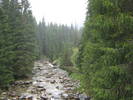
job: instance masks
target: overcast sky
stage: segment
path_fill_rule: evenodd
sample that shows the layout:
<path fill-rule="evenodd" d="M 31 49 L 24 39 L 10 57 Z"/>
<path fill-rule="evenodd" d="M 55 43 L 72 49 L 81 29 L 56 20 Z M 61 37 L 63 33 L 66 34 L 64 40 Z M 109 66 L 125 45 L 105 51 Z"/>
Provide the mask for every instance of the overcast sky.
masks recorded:
<path fill-rule="evenodd" d="M 38 22 L 39 21 L 44 17 L 46 22 L 52 22 L 60 24 L 68 24 L 66 25 L 77 24 L 78 26 L 82 26 L 84 22 L 85 19 L 86 9 L 87 4 L 86 3 L 87 0 L 28 0 L 30 1 L 33 13 L 33 14 L 36 18 Z"/>

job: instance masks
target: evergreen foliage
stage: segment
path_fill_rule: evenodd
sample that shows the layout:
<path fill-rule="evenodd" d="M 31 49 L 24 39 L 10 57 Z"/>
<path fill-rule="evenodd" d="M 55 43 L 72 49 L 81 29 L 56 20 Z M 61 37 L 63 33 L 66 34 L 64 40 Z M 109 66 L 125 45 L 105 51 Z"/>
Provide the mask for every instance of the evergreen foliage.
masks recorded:
<path fill-rule="evenodd" d="M 30 75 L 31 71 L 31 69 L 33 66 L 33 62 L 35 58 L 35 20 L 32 15 L 32 13 L 30 9 L 30 6 L 27 0 L 20 0 L 22 1 L 14 0 L 2 0 L 0 4 L 0 75 L 1 73 L 0 80 L 0 88 L 3 88 L 8 86 L 14 80 L 19 79 L 26 78 Z"/>
<path fill-rule="evenodd" d="M 132 100 L 133 98 L 133 67 L 132 69 L 133 63 L 133 43 L 132 45 L 133 37 L 133 28 L 132 30 L 133 24 L 133 17 L 132 0 L 88 0 L 88 11 L 85 24 L 84 33 L 82 39 L 79 55 L 78 60 L 78 64 L 79 68 L 81 68 L 84 75 L 84 79 L 83 81 L 85 90 L 88 94 L 92 96 L 94 100 Z"/>
<path fill-rule="evenodd" d="M 11 71 L 11 68 L 12 70 L 11 66 L 8 66 L 10 61 L 9 57 L 11 56 L 8 54 L 12 53 L 8 50 L 10 50 L 10 47 L 8 47 L 10 44 L 9 40 L 8 42 L 9 38 L 9 33 L 10 33 L 8 21 L 7 22 L 8 18 L 5 13 L 4 9 L 1 7 L 0 8 L 0 88 L 7 88 L 10 82 L 11 82 L 15 79 L 13 77 L 13 73 Z"/>
<path fill-rule="evenodd" d="M 78 67 L 83 70 L 82 71 L 84 79 L 83 78 L 82 83 L 84 83 L 84 88 L 87 94 L 92 96 L 94 100 L 132 100 L 133 98 L 133 65 L 133 32 L 133 6 L 132 8 L 133 1 L 131 0 L 88 0 L 88 10 L 85 24 L 84 31 L 82 38 L 81 45 L 79 52 L 78 59 Z"/>
<path fill-rule="evenodd" d="M 8 89 L 9 85 L 14 81 L 18 79 L 28 78 L 31 74 L 32 69 L 34 61 L 37 57 L 41 59 L 45 56 L 58 63 L 63 66 L 77 66 L 78 68 L 72 67 L 68 70 L 75 70 L 81 72 L 74 73 L 74 77 L 81 79 L 81 83 L 82 91 L 93 97 L 91 98 L 94 100 L 133 100 L 133 6 L 132 8 L 133 2 L 132 0 L 88 0 L 88 10 L 82 37 L 81 36 L 82 30 L 77 28 L 72 25 L 70 26 L 53 24 L 53 23 L 46 24 L 44 18 L 38 25 L 32 14 L 28 0 L 1 0 L 0 3 L 0 89 Z M 79 43 L 81 37 L 81 45 L 77 49 Z"/>
<path fill-rule="evenodd" d="M 38 28 L 38 34 L 37 32 L 39 46 L 40 50 L 39 49 L 40 53 L 40 57 L 46 56 L 47 57 L 51 59 L 51 60 L 55 60 L 59 61 L 61 65 L 68 66 L 72 65 L 71 59 L 72 51 L 73 53 L 72 48 L 76 47 L 79 43 L 79 42 L 81 35 L 81 30 L 80 30 L 72 25 L 71 27 L 64 25 L 59 25 L 51 23 L 47 25 L 46 24 L 43 18 L 42 22 L 39 23 Z"/>

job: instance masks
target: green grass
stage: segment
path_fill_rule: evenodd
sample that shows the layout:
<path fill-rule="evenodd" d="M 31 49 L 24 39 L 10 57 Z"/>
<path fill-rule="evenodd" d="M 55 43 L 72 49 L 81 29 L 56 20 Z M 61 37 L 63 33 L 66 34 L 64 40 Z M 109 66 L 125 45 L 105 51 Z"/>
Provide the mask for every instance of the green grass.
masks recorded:
<path fill-rule="evenodd" d="M 60 68 L 67 71 L 68 72 L 70 77 L 74 80 L 76 80 L 80 82 L 80 86 L 75 89 L 74 91 L 78 91 L 80 93 L 84 93 L 85 92 L 83 80 L 84 76 L 82 73 L 81 74 L 78 68 L 73 66 L 61 66 Z"/>

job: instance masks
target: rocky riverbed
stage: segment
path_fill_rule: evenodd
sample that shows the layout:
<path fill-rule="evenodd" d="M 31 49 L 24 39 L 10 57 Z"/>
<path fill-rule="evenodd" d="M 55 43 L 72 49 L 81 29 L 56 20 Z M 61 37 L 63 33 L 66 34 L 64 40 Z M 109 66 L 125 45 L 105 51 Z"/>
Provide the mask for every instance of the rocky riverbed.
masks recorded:
<path fill-rule="evenodd" d="M 90 100 L 89 97 L 88 97 L 83 94 L 79 94 L 79 93 L 74 91 L 76 87 L 80 86 L 79 85 L 79 82 L 75 81 L 70 78 L 69 77 L 67 72 L 61 69 L 57 66 L 52 65 L 52 64 L 47 61 L 37 61 L 39 62 L 35 62 L 35 65 L 33 69 L 33 75 L 32 80 L 24 81 L 19 81 L 14 84 L 14 87 L 18 85 L 22 87 L 20 88 L 23 88 L 23 92 L 22 90 L 21 93 L 17 94 L 15 91 L 14 95 L 12 90 L 12 94 L 11 94 L 13 98 L 8 99 L 8 98 L 2 100 Z M 6 93 L 4 94 L 3 92 L 3 95 L 6 95 Z M 9 91 L 8 95 L 9 97 L 9 93 L 10 93 Z"/>

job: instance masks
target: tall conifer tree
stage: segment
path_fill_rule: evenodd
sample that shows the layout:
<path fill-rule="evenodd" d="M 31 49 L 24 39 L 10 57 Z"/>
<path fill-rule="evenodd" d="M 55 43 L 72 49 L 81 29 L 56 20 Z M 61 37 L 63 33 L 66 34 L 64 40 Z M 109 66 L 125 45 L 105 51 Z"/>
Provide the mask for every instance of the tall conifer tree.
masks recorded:
<path fill-rule="evenodd" d="M 30 5 L 27 0 L 20 0 L 22 1 L 14 0 L 2 0 L 0 3 L 0 75 L 1 73 L 0 80 L 0 88 L 7 87 L 14 79 L 18 79 L 27 78 L 31 73 L 35 57 L 35 19 L 33 18 L 32 13 L 30 9 Z"/>
<path fill-rule="evenodd" d="M 78 64 L 84 74 L 84 78 L 83 82 L 84 84 L 84 88 L 87 93 L 92 96 L 94 100 L 132 100 L 133 98 L 133 66 L 132 68 L 133 62 L 133 43 L 132 45 L 133 37 L 133 6 L 132 8 L 133 1 L 131 0 L 88 0 L 88 9 L 82 41 L 82 42 L 78 59 L 79 60 L 79 64 Z"/>
<path fill-rule="evenodd" d="M 10 65 L 10 56 L 12 53 L 10 50 L 10 30 L 8 20 L 8 16 L 6 15 L 6 11 L 3 9 L 1 3 L 0 6 L 0 88 L 7 88 L 9 86 L 10 82 L 12 82 L 14 80 L 12 71 L 11 71 L 12 69 Z"/>

